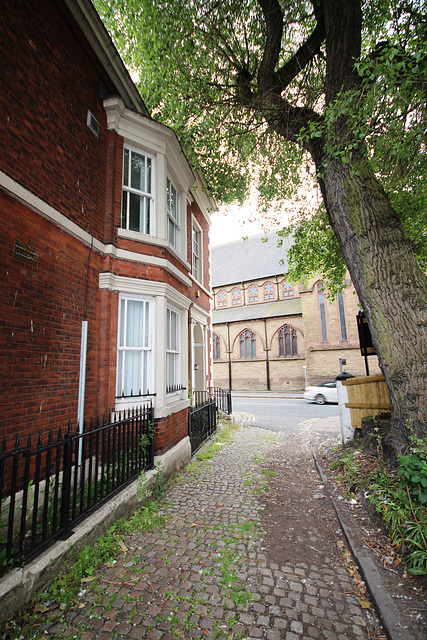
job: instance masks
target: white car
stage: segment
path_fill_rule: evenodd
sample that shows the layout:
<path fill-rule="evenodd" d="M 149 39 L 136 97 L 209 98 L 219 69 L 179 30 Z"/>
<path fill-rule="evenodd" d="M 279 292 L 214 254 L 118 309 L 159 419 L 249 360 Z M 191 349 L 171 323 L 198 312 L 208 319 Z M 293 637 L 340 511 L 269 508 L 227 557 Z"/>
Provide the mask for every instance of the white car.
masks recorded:
<path fill-rule="evenodd" d="M 328 381 L 321 384 L 317 386 L 310 386 L 305 389 L 304 394 L 304 398 L 309 401 L 313 401 L 320 405 L 327 403 L 338 403 L 337 390 L 335 381 Z"/>

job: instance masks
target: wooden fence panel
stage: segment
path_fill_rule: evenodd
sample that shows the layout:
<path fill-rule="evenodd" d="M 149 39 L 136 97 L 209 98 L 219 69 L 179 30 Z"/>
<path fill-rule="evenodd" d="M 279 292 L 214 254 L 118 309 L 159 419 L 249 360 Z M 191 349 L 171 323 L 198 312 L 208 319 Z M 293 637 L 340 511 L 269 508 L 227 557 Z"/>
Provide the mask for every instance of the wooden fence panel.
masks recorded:
<path fill-rule="evenodd" d="M 383 375 L 376 375 L 353 378 L 343 381 L 343 385 L 347 387 L 348 398 L 349 400 L 345 407 L 350 407 L 352 428 L 361 428 L 362 418 L 375 416 L 381 413 L 390 412 L 390 401 L 387 387 Z"/>

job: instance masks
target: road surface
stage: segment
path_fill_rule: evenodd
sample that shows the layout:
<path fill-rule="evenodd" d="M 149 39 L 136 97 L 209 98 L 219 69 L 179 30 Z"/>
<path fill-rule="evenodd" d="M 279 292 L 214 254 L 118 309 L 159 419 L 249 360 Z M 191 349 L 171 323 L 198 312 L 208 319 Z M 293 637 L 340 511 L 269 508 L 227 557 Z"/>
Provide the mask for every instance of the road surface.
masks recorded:
<path fill-rule="evenodd" d="M 232 406 L 236 422 L 264 428 L 271 430 L 292 433 L 299 433 L 303 427 L 331 418 L 335 424 L 340 413 L 337 404 L 318 405 L 299 398 L 261 397 L 242 397 L 233 395 Z"/>

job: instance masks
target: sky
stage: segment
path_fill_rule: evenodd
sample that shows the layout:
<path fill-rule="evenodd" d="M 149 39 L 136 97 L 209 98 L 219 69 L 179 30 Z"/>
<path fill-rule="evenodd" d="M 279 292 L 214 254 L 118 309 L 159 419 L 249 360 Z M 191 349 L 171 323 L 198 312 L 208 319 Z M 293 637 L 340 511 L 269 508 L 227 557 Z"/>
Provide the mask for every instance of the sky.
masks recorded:
<path fill-rule="evenodd" d="M 237 240 L 243 237 L 256 235 L 272 229 L 264 224 L 259 220 L 250 221 L 247 211 L 243 208 L 234 207 L 234 210 L 220 211 L 211 214 L 212 225 L 210 231 L 211 246 L 215 246 Z"/>
<path fill-rule="evenodd" d="M 319 205 L 319 195 L 317 189 L 304 189 L 304 204 L 301 196 L 295 200 L 283 202 L 280 209 L 274 208 L 263 217 L 257 210 L 253 200 L 249 199 L 242 205 L 218 205 L 218 211 L 210 214 L 212 225 L 210 231 L 211 246 L 215 246 L 238 240 L 243 237 L 256 235 L 278 229 L 283 229 L 295 215 L 302 203 L 304 210 L 308 207 L 314 211 Z"/>

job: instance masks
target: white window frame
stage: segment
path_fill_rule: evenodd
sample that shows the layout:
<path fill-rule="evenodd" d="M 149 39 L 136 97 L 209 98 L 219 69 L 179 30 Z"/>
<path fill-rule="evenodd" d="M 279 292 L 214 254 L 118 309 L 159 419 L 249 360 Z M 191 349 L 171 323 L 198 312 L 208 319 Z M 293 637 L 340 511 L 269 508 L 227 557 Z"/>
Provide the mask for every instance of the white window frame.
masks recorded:
<path fill-rule="evenodd" d="M 179 251 L 180 247 L 180 194 L 173 181 L 167 176 L 166 197 L 167 225 L 167 233 L 168 241 L 175 249 Z M 175 200 L 175 212 L 173 209 L 173 200 Z M 172 238 L 171 240 L 170 230 L 172 230 Z M 172 196 L 174 193 L 174 199 Z"/>
<path fill-rule="evenodd" d="M 167 394 L 174 393 L 181 390 L 182 381 L 181 380 L 181 314 L 179 310 L 169 305 L 166 308 L 166 390 Z M 172 315 L 177 317 L 175 323 L 171 323 Z M 175 326 L 175 337 L 172 331 Z M 171 365 L 173 374 L 172 379 L 171 376 Z"/>
<path fill-rule="evenodd" d="M 146 235 L 154 235 L 154 200 L 156 180 L 155 179 L 155 157 L 141 149 L 136 148 L 129 145 L 124 145 L 123 154 L 122 177 L 122 199 L 121 222 L 121 228 L 131 232 L 140 233 Z M 148 176 L 148 164 L 150 165 L 149 178 L 148 183 L 145 176 L 145 182 L 144 189 L 136 188 L 131 185 L 131 175 L 132 157 L 135 153 L 144 159 L 145 175 Z M 140 199 L 140 212 L 139 229 L 130 229 L 130 220 L 131 200 L 132 196 L 136 197 Z M 128 160 L 127 173 L 125 159 L 128 153 L 129 162 Z M 141 212 L 141 206 L 145 209 Z M 124 205 L 126 201 L 126 212 Z"/>
<path fill-rule="evenodd" d="M 153 347 L 154 305 L 154 299 L 150 297 L 126 294 L 119 294 L 118 317 L 117 352 L 116 385 L 116 402 L 128 404 L 130 399 L 141 397 L 148 393 L 153 393 L 154 366 Z M 127 333 L 128 327 L 128 321 L 129 302 L 136 302 L 144 304 L 143 319 L 143 344 L 136 346 L 126 344 L 129 342 Z M 141 355 L 140 372 L 141 389 L 126 389 L 126 358 L 129 353 L 138 353 Z"/>
<path fill-rule="evenodd" d="M 202 254 L 203 238 L 202 230 L 195 220 L 194 218 L 192 221 L 192 274 L 196 281 L 202 284 L 203 278 L 203 258 Z M 195 233 L 197 237 L 198 235 L 197 250 L 195 252 Z"/>

